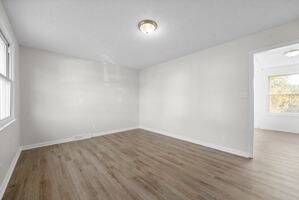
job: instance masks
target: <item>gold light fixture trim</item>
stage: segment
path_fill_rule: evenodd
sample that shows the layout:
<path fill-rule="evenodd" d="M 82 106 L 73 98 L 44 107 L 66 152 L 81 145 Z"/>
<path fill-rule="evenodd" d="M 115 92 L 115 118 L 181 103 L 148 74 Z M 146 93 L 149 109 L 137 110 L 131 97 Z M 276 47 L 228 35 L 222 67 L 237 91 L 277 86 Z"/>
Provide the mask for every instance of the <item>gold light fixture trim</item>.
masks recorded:
<path fill-rule="evenodd" d="M 152 20 L 143 20 L 139 22 L 138 25 L 139 30 L 145 34 L 148 35 L 152 33 L 156 30 L 158 26 L 156 22 Z"/>

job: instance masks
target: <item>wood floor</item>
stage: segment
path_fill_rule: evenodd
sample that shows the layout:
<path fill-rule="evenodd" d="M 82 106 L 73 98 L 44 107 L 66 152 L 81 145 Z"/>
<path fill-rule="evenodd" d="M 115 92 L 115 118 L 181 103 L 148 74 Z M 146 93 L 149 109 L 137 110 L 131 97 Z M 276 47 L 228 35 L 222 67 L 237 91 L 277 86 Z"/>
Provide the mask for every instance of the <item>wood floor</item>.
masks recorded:
<path fill-rule="evenodd" d="M 85 140 L 24 151 L 21 155 L 4 196 L 4 200 L 35 200 L 39 199 L 60 200 L 75 200 L 79 199 L 86 200 L 98 199 L 103 200 L 129 200 L 133 199 L 156 200 L 192 200 L 203 199 L 236 200 L 282 200 L 299 200 L 299 135 L 266 131 L 258 131 L 255 135 L 255 158 L 251 160 L 224 153 L 197 145 L 141 130 L 136 130 L 113 134 Z"/>

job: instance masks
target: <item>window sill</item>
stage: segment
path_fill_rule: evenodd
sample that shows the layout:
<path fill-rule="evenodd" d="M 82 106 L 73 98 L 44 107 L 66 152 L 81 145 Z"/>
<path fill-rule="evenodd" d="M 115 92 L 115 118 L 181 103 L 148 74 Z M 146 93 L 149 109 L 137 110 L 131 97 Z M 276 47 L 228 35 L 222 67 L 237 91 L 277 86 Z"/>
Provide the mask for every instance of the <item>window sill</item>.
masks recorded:
<path fill-rule="evenodd" d="M 16 119 L 14 118 L 9 118 L 11 119 L 6 119 L 8 120 L 2 123 L 4 124 L 1 124 L 0 131 L 0 132 L 7 128 L 8 127 L 16 121 Z"/>
<path fill-rule="evenodd" d="M 270 116 L 281 117 L 299 117 L 299 113 L 269 113 Z"/>

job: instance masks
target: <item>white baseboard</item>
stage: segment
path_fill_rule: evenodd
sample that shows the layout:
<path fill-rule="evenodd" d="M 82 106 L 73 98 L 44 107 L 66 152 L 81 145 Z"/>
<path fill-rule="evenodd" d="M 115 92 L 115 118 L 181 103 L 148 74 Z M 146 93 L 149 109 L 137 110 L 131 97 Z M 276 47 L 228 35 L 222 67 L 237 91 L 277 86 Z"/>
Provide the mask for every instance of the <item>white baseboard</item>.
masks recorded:
<path fill-rule="evenodd" d="M 29 145 L 21 146 L 15 155 L 13 159 L 6 175 L 0 187 L 0 199 L 2 199 L 5 191 L 8 185 L 10 179 L 12 175 L 22 150 L 34 149 L 35 148 L 53 145 L 56 144 L 60 144 L 75 141 L 82 140 L 94 137 L 110 134 L 114 133 L 127 131 L 137 129 L 140 127 L 130 127 L 128 128 L 111 130 L 107 130 L 96 133 L 90 134 L 83 134 L 74 136 L 69 138 L 65 138 L 56 140 L 43 142 Z"/>
<path fill-rule="evenodd" d="M 174 134 L 167 131 L 162 130 L 158 130 L 146 127 L 141 126 L 138 128 L 143 129 L 152 132 L 164 135 L 171 137 L 189 142 L 196 144 L 214 149 L 228 153 L 236 155 L 247 158 L 250 158 L 250 156 L 248 152 L 244 152 L 239 150 L 229 148 L 213 144 L 201 141 L 197 139 L 187 137 L 180 135 Z"/>
<path fill-rule="evenodd" d="M 170 133 L 170 132 L 158 130 L 146 127 L 140 126 L 142 127 L 133 127 L 121 129 L 109 130 L 102 131 L 97 133 L 89 134 L 85 134 L 79 135 L 69 138 L 60 139 L 51 141 L 44 142 L 30 145 L 22 146 L 20 148 L 16 153 L 12 161 L 8 171 L 0 187 L 0 198 L 1 200 L 3 196 L 8 184 L 13 172 L 18 160 L 22 150 L 26 150 L 40 147 L 69 142 L 80 140 L 82 140 L 90 138 L 109 134 L 126 131 L 132 130 L 140 128 L 151 132 L 157 133 L 178 139 L 186 141 L 207 147 L 225 152 L 244 157 L 248 158 L 250 157 L 248 152 L 245 152 L 213 144 L 205 142 L 203 142 L 199 140 L 175 134 Z"/>
<path fill-rule="evenodd" d="M 11 163 L 9 168 L 3 181 L 0 187 L 0 199 L 2 199 L 9 182 L 10 179 L 13 173 L 14 169 L 16 165 L 22 150 L 21 151 L 21 147 L 16 153 Z"/>
<path fill-rule="evenodd" d="M 255 129 L 259 129 L 268 131 L 272 131 L 281 132 L 295 134 L 299 134 L 299 132 L 295 130 L 280 129 L 282 128 L 276 129 L 271 128 L 267 127 L 261 126 L 260 127 L 256 127 Z"/>
<path fill-rule="evenodd" d="M 60 144 L 74 141 L 87 139 L 92 137 L 91 136 L 90 134 L 85 134 L 83 135 L 78 135 L 68 138 L 59 139 L 55 140 L 49 141 L 33 144 L 22 146 L 21 147 L 22 150 L 26 150 L 42 147 L 58 144 Z"/>
<path fill-rule="evenodd" d="M 110 130 L 106 130 L 95 133 L 92 134 L 92 137 L 95 137 L 109 134 L 121 132 L 128 131 L 136 129 L 140 129 L 139 128 L 137 125 L 136 127 L 132 127 L 121 129 Z"/>
<path fill-rule="evenodd" d="M 130 127 L 128 128 L 120 129 L 108 130 L 104 130 L 96 133 L 84 134 L 78 135 L 68 138 L 64 138 L 56 140 L 48 141 L 34 144 L 22 146 L 21 147 L 22 150 L 27 150 L 41 147 L 48 146 L 52 145 L 65 143 L 75 141 L 87 139 L 94 137 L 110 134 L 120 132 L 127 131 L 139 128 L 137 127 Z"/>

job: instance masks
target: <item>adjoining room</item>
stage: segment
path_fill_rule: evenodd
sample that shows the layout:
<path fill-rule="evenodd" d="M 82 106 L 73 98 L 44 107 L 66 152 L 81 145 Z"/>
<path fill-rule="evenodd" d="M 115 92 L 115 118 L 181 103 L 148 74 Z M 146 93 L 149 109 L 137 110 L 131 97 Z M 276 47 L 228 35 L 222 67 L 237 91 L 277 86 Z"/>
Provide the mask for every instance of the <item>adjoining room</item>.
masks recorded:
<path fill-rule="evenodd" d="M 299 133 L 299 56 L 299 43 L 291 44 L 271 49 L 254 54 L 254 91 L 255 103 L 254 101 L 255 109 L 255 128 L 293 133 Z"/>
<path fill-rule="evenodd" d="M 185 0 L 181 1 L 113 0 L 84 1 L 50 0 L 0 0 L 0 199 L 7 200 L 88 200 L 92 199 L 107 200 L 279 200 L 295 200 L 299 198 L 299 0 L 207 1 Z"/>

